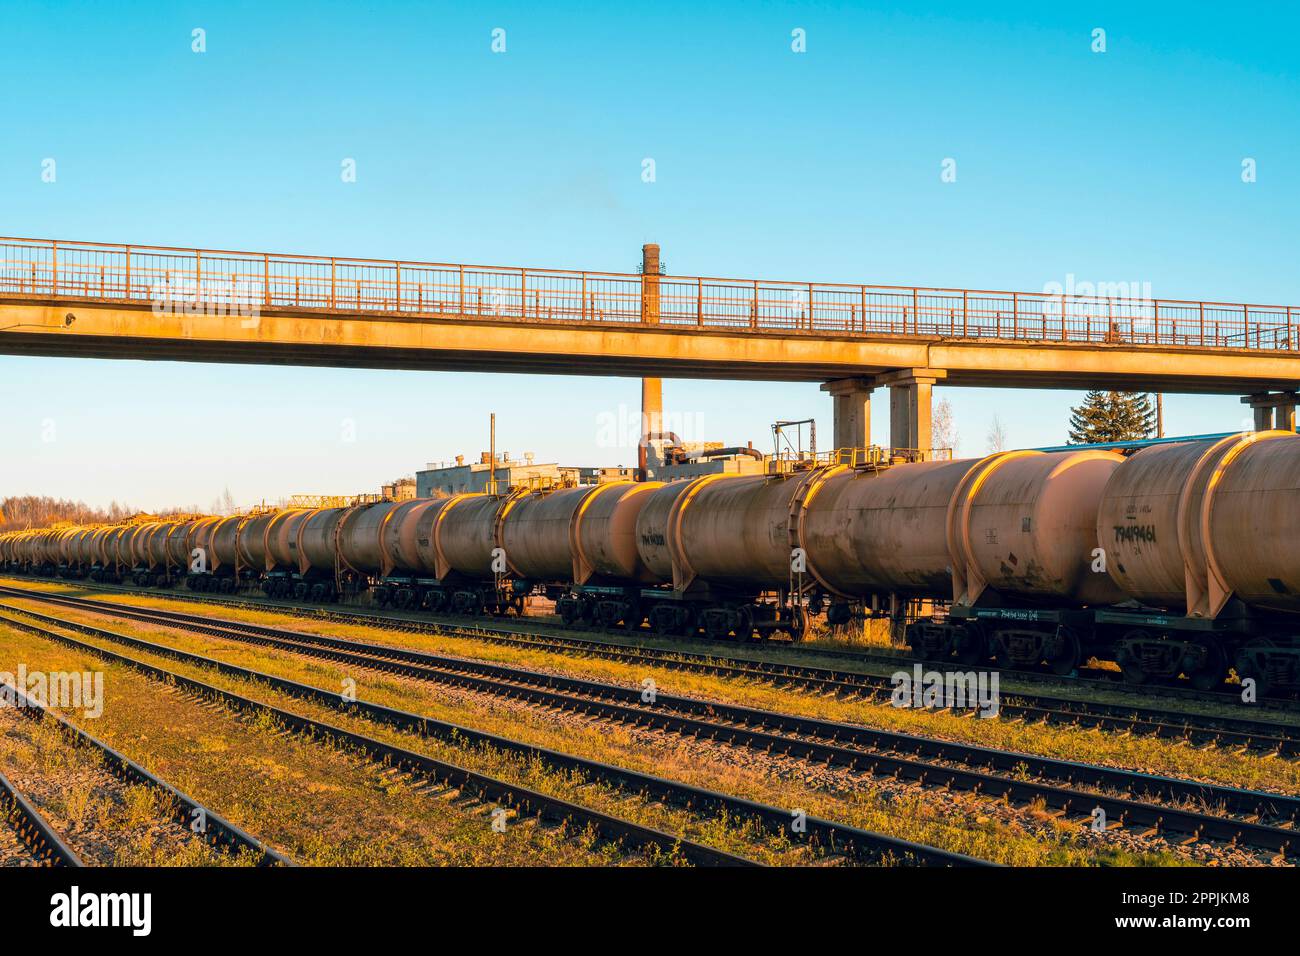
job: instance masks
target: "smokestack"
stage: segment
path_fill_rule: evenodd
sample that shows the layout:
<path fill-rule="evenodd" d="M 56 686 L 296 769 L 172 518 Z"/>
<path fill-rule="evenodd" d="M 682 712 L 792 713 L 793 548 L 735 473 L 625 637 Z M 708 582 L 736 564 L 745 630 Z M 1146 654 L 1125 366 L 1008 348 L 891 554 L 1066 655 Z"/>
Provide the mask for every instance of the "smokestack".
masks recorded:
<path fill-rule="evenodd" d="M 642 378 L 641 420 L 642 433 L 638 451 L 639 480 L 646 481 L 648 464 L 647 447 L 647 436 L 658 434 L 663 430 L 662 380 L 658 378 Z M 661 272 L 660 247 L 655 243 L 643 244 L 642 279 L 642 320 L 645 325 L 657 325 L 659 320 L 660 304 L 659 276 Z"/>

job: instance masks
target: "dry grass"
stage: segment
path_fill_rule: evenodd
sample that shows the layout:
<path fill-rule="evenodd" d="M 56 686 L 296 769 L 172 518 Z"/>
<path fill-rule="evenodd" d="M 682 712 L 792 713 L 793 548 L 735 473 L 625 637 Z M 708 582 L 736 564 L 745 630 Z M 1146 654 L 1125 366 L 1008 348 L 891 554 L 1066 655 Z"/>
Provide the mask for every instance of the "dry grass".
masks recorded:
<path fill-rule="evenodd" d="M 586 865 L 620 862 L 620 856 L 609 847 L 594 847 L 591 841 L 529 822 L 508 826 L 505 834 L 492 832 L 489 806 L 457 800 L 455 794 L 430 795 L 425 781 L 402 776 L 325 744 L 289 735 L 270 722 L 242 720 L 227 711 L 145 678 L 133 670 L 23 632 L 0 628 L 4 638 L 0 669 L 14 669 L 21 660 L 31 670 L 103 670 L 105 674 L 105 710 L 87 729 L 222 816 L 302 863 L 322 865 Z M 79 812 L 89 828 L 105 827 L 111 820 L 92 799 L 73 795 L 67 812 Z M 134 793 L 124 802 L 124 820 L 137 822 L 151 813 L 147 794 Z M 178 862 L 135 853 L 128 862 Z"/>
<path fill-rule="evenodd" d="M 53 721 L 27 719 L 10 708 L 0 708 L 0 723 L 5 731 L 0 740 L 0 766 L 86 864 L 129 866 L 156 865 L 195 866 L 254 865 L 258 854 L 247 852 L 229 854 L 210 846 L 175 819 L 173 801 L 151 786 L 125 783 L 109 770 L 102 752 L 87 746 L 75 746 L 68 734 Z"/>

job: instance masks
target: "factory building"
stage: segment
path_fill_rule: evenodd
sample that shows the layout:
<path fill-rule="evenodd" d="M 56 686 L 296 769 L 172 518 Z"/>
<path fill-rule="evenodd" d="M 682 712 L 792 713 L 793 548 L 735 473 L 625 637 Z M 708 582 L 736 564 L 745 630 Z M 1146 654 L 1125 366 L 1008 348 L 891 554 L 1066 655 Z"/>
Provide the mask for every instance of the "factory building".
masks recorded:
<path fill-rule="evenodd" d="M 415 478 L 405 477 L 390 483 L 386 483 L 381 486 L 381 497 L 386 500 L 395 501 L 404 501 L 411 500 L 417 497 L 417 484 Z"/>
<path fill-rule="evenodd" d="M 454 462 L 429 462 L 425 469 L 416 473 L 417 496 L 423 498 L 444 494 L 456 494 L 468 492 L 485 493 L 489 488 L 492 469 L 490 454 L 485 452 L 477 462 L 466 462 L 463 455 L 457 456 Z M 558 481 L 560 477 L 559 465 L 552 463 L 536 463 L 531 453 L 526 454 L 523 461 L 512 460 L 507 452 L 498 459 L 495 470 L 497 489 L 503 490 L 537 479 L 550 479 Z"/>
<path fill-rule="evenodd" d="M 635 469 L 628 467 L 592 467 L 562 466 L 555 463 L 536 463 L 532 453 L 526 453 L 522 460 L 510 458 L 507 452 L 498 459 L 495 472 L 498 491 L 530 484 L 551 483 L 558 485 L 590 485 L 634 477 Z M 482 493 L 488 491 L 492 469 L 490 453 L 480 454 L 479 461 L 466 463 L 464 456 L 458 456 L 454 462 L 429 462 L 424 470 L 416 472 L 415 495 L 419 497 L 470 492 Z"/>
<path fill-rule="evenodd" d="M 698 442 L 649 448 L 647 476 L 650 480 L 669 481 L 692 478 L 708 474 L 744 475 L 761 474 L 767 470 L 767 461 L 751 448 L 724 448 L 721 442 Z M 507 452 L 497 460 L 495 473 L 498 492 L 525 485 L 552 484 L 558 486 L 591 485 L 636 478 L 636 468 L 621 466 L 598 467 L 564 466 L 555 463 L 537 463 L 532 453 L 526 453 L 522 460 L 510 458 Z M 465 456 L 457 456 L 454 462 L 430 462 L 416 474 L 412 488 L 415 497 L 425 498 L 441 494 L 482 493 L 489 491 L 491 469 L 491 454 L 484 451 L 476 462 L 466 462 Z M 385 485 L 385 496 L 402 501 L 411 490 L 400 486 L 390 495 L 391 486 Z"/>

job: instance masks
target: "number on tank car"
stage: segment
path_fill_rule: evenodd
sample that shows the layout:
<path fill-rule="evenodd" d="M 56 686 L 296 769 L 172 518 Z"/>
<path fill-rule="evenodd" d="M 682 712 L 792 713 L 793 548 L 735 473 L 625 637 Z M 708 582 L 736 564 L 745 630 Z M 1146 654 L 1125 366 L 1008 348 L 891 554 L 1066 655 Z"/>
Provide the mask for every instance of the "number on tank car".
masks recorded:
<path fill-rule="evenodd" d="M 990 610 L 976 610 L 975 616 L 981 618 L 1008 620 L 1033 621 L 1039 619 L 1039 612 L 1032 610 L 1021 610 L 994 609 Z"/>
<path fill-rule="evenodd" d="M 1147 543 L 1154 544 L 1157 540 L 1155 525 L 1114 525 L 1116 543 Z"/>

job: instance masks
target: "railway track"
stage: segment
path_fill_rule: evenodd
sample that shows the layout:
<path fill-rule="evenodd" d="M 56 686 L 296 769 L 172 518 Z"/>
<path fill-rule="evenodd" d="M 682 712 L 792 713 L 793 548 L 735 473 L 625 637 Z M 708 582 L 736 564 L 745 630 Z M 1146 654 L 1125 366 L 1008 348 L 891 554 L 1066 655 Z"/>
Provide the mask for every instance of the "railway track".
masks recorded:
<path fill-rule="evenodd" d="M 987 866 L 993 863 L 831 821 L 807 817 L 801 831 L 791 831 L 791 811 L 571 755 L 390 708 L 193 653 L 7 605 L 0 608 L 54 626 L 90 634 L 118 644 L 214 670 L 222 675 L 263 683 L 274 690 L 424 737 L 483 745 L 542 761 L 554 768 L 576 773 L 592 781 L 614 785 L 635 795 L 691 808 L 693 812 L 714 812 L 758 821 L 767 832 L 807 843 L 839 856 L 870 862 L 882 861 L 934 866 Z M 591 828 L 615 842 L 679 853 L 700 865 L 753 866 L 753 860 L 614 817 L 558 797 L 534 791 L 391 744 L 257 701 L 7 614 L 0 614 L 0 622 L 134 669 L 154 679 L 174 684 L 243 712 L 266 714 L 293 732 L 338 741 L 373 760 L 424 775 L 446 785 L 479 793 L 483 798 L 513 807 L 521 814 L 560 820 Z"/>
<path fill-rule="evenodd" d="M 169 809 L 170 822 L 189 833 L 197 834 L 212 846 L 229 853 L 250 852 L 258 856 L 258 865 L 294 866 L 291 860 L 152 773 L 136 762 L 40 703 L 11 684 L 4 684 L 5 693 L 13 696 L 17 712 L 28 719 L 53 723 L 71 745 L 96 751 L 102 758 L 104 768 L 125 785 L 142 785 L 158 793 L 161 798 L 160 804 Z"/>
<path fill-rule="evenodd" d="M 746 658 L 718 658 L 703 654 L 565 636 L 544 631 L 418 621 L 377 615 L 304 609 L 294 605 L 272 605 L 275 611 L 350 623 L 359 623 L 401 632 L 457 636 L 500 645 L 652 666 L 731 679 L 760 681 L 782 687 L 883 703 L 888 701 L 894 685 L 889 676 Z M 1022 692 L 1004 692 L 998 715 L 1004 719 L 1084 727 L 1291 758 L 1300 757 L 1300 728 L 1272 721 L 1088 701 Z M 69 607 L 80 606 L 89 609 L 102 602 L 54 594 Z M 226 605 L 268 608 L 263 602 L 233 599 L 207 602 L 214 606 Z M 35 597 L 41 593 L 0 586 L 0 595 Z M 883 655 L 879 658 L 897 668 L 914 662 Z M 158 596 L 158 592 L 129 591 L 133 594 Z"/>
<path fill-rule="evenodd" d="M 81 868 L 84 864 L 78 856 L 65 842 L 34 806 L 4 774 L 0 772 L 0 812 L 16 838 L 30 855 L 33 862 L 40 866 Z"/>
<path fill-rule="evenodd" d="M 1019 753 L 690 698 L 658 694 L 648 706 L 640 690 L 502 665 L 442 656 L 240 622 L 216 622 L 202 616 L 155 610 L 105 608 L 101 602 L 89 602 L 94 613 L 156 624 L 351 665 L 459 687 L 606 720 L 642 725 L 676 734 L 712 740 L 765 753 L 779 753 L 808 761 L 984 794 L 992 797 L 1048 807 L 1059 816 L 1073 814 L 1091 819 L 1099 807 L 1110 824 L 1135 828 L 1143 835 L 1160 835 L 1190 842 L 1204 839 L 1243 845 L 1284 856 L 1294 844 L 1300 813 L 1300 799 Z M 63 621 L 66 626 L 112 635 L 89 625 Z M 188 654 L 162 645 L 148 645 L 169 653 Z M 35 614 L 1 604 L 0 609 Z M 117 634 L 117 639 L 149 644 Z"/>

